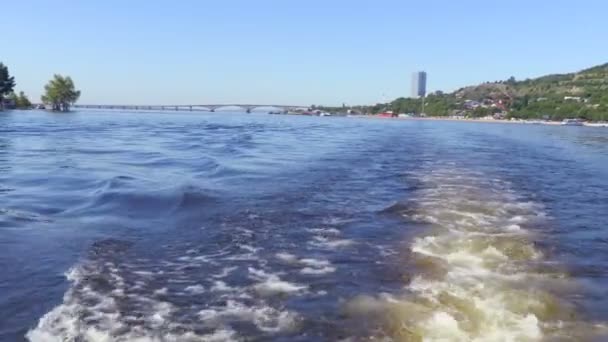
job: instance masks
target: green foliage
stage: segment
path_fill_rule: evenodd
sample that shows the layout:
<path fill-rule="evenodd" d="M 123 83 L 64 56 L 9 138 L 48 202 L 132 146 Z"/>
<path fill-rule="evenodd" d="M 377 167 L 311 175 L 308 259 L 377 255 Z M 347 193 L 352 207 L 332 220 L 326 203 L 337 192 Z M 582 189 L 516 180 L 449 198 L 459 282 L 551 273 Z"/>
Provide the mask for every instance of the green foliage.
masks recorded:
<path fill-rule="evenodd" d="M 471 116 L 474 117 L 478 118 L 479 117 L 485 117 L 489 115 L 493 114 L 492 110 L 491 108 L 481 107 L 477 107 L 471 112 Z"/>
<path fill-rule="evenodd" d="M 429 116 L 445 116 L 453 114 L 464 115 L 472 117 L 481 117 L 500 113 L 506 111 L 510 118 L 562 120 L 566 118 L 581 118 L 594 121 L 608 121 L 608 63 L 573 73 L 549 75 L 533 79 L 527 79 L 519 81 L 513 76 L 503 81 L 487 82 L 476 86 L 464 87 L 452 93 L 446 93 L 439 91 L 428 95 L 424 100 L 424 112 Z M 396 113 L 409 113 L 420 114 L 422 110 L 422 99 L 400 97 L 389 103 L 382 103 L 369 106 L 363 106 L 355 108 L 361 113 L 374 114 L 390 110 Z M 318 107 L 331 112 L 344 111 L 344 108 L 334 107 Z M 466 100 L 478 101 L 482 106 L 466 106 Z"/>
<path fill-rule="evenodd" d="M 80 96 L 81 92 L 75 89 L 74 83 L 70 77 L 65 77 L 57 74 L 49 81 L 45 87 L 45 93 L 41 98 L 44 103 L 51 105 L 52 111 L 60 111 L 67 112 L 72 104 L 76 102 Z"/>
<path fill-rule="evenodd" d="M 388 106 L 393 112 L 398 113 L 420 113 L 421 109 L 421 99 L 405 98 L 401 97 L 391 102 Z"/>
<path fill-rule="evenodd" d="M 18 96 L 16 96 L 15 103 L 17 108 L 20 109 L 30 109 L 32 106 L 32 104 L 28 97 L 25 95 L 23 91 L 20 91 Z"/>
<path fill-rule="evenodd" d="M 6 96 L 6 100 L 7 98 L 15 107 L 18 100 L 18 99 L 17 95 L 13 92 L 12 92 Z M 14 109 L 14 107 L 10 107 L 7 109 Z"/>
<path fill-rule="evenodd" d="M 424 110 L 425 114 L 432 116 L 447 116 L 451 111 L 460 107 L 457 100 L 453 95 L 449 94 L 445 94 L 439 91 L 432 94 L 425 98 L 425 108 Z"/>
<path fill-rule="evenodd" d="M 518 81 L 512 77 L 505 81 L 497 83 L 487 83 L 476 86 L 459 89 L 454 95 L 463 99 L 481 101 L 485 99 L 500 100 L 506 105 L 510 117 L 526 119 L 539 119 L 548 118 L 554 120 L 561 120 L 567 118 L 581 118 L 589 120 L 608 120 L 608 63 L 574 73 L 549 75 L 533 79 Z M 468 114 L 475 116 L 483 114 L 479 110 Z"/>
<path fill-rule="evenodd" d="M 4 109 L 3 108 L 3 102 L 4 96 L 8 95 L 12 93 L 15 85 L 14 77 L 10 76 L 8 69 L 4 64 L 0 62 L 0 110 Z"/>

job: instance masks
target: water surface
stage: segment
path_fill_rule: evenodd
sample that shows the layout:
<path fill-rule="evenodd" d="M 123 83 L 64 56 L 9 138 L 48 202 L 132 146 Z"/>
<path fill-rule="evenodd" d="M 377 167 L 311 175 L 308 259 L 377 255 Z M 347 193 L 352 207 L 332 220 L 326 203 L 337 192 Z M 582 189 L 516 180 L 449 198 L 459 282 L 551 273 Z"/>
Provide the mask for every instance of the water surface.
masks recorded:
<path fill-rule="evenodd" d="M 608 334 L 608 130 L 599 128 L 341 118 L 323 118 L 227 113 L 214 114 L 89 112 L 54 114 L 39 112 L 0 112 L 0 279 L 0 341 L 196 341 L 253 340 L 298 341 L 393 339 L 399 341 L 477 341 L 606 340 Z"/>

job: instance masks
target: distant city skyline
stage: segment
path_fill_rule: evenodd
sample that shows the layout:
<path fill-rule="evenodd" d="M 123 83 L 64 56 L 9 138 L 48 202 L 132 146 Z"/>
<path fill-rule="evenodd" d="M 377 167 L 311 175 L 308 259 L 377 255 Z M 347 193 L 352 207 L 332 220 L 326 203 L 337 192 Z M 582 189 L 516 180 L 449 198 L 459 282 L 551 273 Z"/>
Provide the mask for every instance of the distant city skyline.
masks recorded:
<path fill-rule="evenodd" d="M 71 76 L 82 93 L 79 103 L 125 104 L 262 103 L 346 105 L 371 104 L 410 95 L 412 88 L 407 75 L 423 69 L 433 77 L 426 92 L 438 90 L 449 92 L 464 86 L 510 78 L 524 79 L 555 73 L 572 72 L 608 61 L 608 45 L 601 43 L 608 34 L 605 15 L 608 11 L 608 1 L 584 0 L 572 6 L 571 2 L 556 0 L 550 4 L 517 0 L 492 4 L 479 0 L 425 2 L 394 0 L 365 1 L 361 0 L 310 1 L 295 3 L 272 0 L 216 2 L 185 0 L 173 3 L 140 0 L 60 3 L 44 0 L 8 1 L 1 5 L 3 25 L 11 34 L 3 35 L 1 59 L 16 78 L 16 91 L 25 91 L 33 101 L 39 101 L 45 83 L 56 73 Z"/>

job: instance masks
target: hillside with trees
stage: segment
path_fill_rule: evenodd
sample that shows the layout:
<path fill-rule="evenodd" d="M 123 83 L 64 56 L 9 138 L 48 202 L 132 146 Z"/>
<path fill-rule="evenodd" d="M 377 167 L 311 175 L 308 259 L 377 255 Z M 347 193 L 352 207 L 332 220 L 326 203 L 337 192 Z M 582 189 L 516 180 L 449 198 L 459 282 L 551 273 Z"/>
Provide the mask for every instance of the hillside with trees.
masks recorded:
<path fill-rule="evenodd" d="M 471 117 L 496 116 L 510 118 L 559 120 L 567 118 L 579 118 L 595 121 L 608 121 L 608 63 L 573 73 L 549 75 L 533 79 L 517 80 L 513 77 L 503 81 L 488 82 L 478 85 L 461 88 L 451 93 L 446 93 L 439 91 L 430 94 L 426 97 L 424 111 L 427 116 L 448 116 L 453 115 Z M 361 109 L 367 113 L 378 113 L 384 111 L 391 110 L 395 113 L 422 113 L 421 100 L 412 98 L 399 98 L 389 103 L 371 106 Z"/>
<path fill-rule="evenodd" d="M 473 87 L 462 88 L 454 93 L 455 97 L 482 101 L 487 99 L 502 100 L 507 106 L 508 116 L 518 118 L 545 118 L 559 120 L 566 118 L 580 118 L 597 121 L 608 121 L 608 63 L 573 73 L 549 75 L 533 79 L 518 81 L 513 78 L 500 82 L 488 83 Z"/>

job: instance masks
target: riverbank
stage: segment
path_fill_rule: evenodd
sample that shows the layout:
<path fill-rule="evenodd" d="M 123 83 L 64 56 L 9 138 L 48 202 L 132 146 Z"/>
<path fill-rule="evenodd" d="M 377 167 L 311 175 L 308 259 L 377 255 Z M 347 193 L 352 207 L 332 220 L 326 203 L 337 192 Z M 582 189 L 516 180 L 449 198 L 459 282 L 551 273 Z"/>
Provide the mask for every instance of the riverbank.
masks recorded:
<path fill-rule="evenodd" d="M 440 117 L 387 117 L 368 115 L 350 115 L 350 117 L 368 118 L 375 119 L 391 119 L 417 121 L 441 121 L 464 122 L 489 123 L 519 124 L 538 125 L 547 125 L 558 126 L 562 125 L 562 121 L 552 121 L 530 120 L 517 120 L 495 119 L 471 118 L 462 118 Z M 596 122 L 584 122 L 581 126 L 594 127 L 608 127 L 608 123 Z"/>

